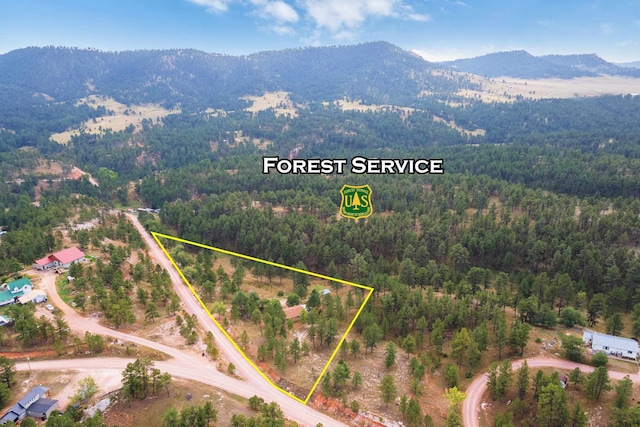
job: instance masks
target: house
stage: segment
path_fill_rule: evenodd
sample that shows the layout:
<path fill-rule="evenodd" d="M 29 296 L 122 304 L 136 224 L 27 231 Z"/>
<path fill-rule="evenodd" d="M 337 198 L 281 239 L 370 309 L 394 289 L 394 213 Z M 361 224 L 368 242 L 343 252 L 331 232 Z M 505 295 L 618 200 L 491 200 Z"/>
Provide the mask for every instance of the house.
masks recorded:
<path fill-rule="evenodd" d="M 50 399 L 49 388 L 41 386 L 37 386 L 30 391 L 7 411 L 0 419 L 0 424 L 5 424 L 10 421 L 16 423 L 28 416 L 36 417 L 41 419 L 45 419 L 49 417 L 52 411 L 58 409 L 58 401 Z"/>
<path fill-rule="evenodd" d="M 300 316 L 303 310 L 307 310 L 306 309 L 305 305 L 296 305 L 298 306 L 288 307 L 284 309 L 286 320 L 293 319 L 294 321 L 299 319 Z"/>
<path fill-rule="evenodd" d="M 30 302 L 37 303 L 47 302 L 48 300 L 46 293 L 43 290 L 35 289 L 31 291 L 18 298 L 18 302 L 21 304 L 26 304 Z"/>
<path fill-rule="evenodd" d="M 3 315 L 0 315 L 0 326 L 5 326 L 13 322 L 13 319 L 10 318 Z"/>
<path fill-rule="evenodd" d="M 583 341 L 595 352 L 600 351 L 604 351 L 606 354 L 635 360 L 637 358 L 639 350 L 638 342 L 634 339 L 624 338 L 616 336 L 604 334 L 584 329 L 583 334 Z"/>
<path fill-rule="evenodd" d="M 33 286 L 28 278 L 24 278 L 17 280 L 13 281 L 6 284 L 7 290 L 0 292 L 0 306 L 16 303 L 17 299 L 26 293 L 30 293 L 33 288 Z"/>
<path fill-rule="evenodd" d="M 36 418 L 43 420 L 48 419 L 52 411 L 59 409 L 58 400 L 49 399 L 45 398 L 40 398 L 27 409 L 27 415 Z"/>
<path fill-rule="evenodd" d="M 75 247 L 71 247 L 55 253 L 47 257 L 38 260 L 34 262 L 33 266 L 35 269 L 42 270 L 48 269 L 54 267 L 68 268 L 73 262 L 80 262 L 85 260 L 85 254 L 79 249 Z"/>

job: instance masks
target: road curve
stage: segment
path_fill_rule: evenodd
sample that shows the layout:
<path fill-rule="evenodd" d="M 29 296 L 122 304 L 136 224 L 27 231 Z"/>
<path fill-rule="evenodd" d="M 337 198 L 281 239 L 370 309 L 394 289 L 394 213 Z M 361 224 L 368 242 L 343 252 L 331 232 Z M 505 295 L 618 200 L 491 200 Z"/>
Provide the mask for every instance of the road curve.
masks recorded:
<path fill-rule="evenodd" d="M 463 419 L 465 427 L 480 427 L 479 411 L 482 398 L 486 390 L 487 376 L 486 372 L 474 379 L 466 390 L 467 398 L 463 401 L 462 410 Z M 594 367 L 565 360 L 540 357 L 526 359 L 529 368 L 539 368 L 548 367 L 557 369 L 572 370 L 579 367 L 583 373 L 589 373 L 593 371 Z M 629 375 L 633 382 L 636 383 L 640 380 L 639 374 L 627 374 L 615 371 L 609 371 L 610 378 L 620 380 Z M 525 359 L 521 359 L 512 362 L 512 366 L 514 370 L 519 369 Z"/>
<path fill-rule="evenodd" d="M 100 325 L 98 319 L 83 317 L 60 298 L 55 285 L 56 274 L 52 272 L 42 273 L 41 287 L 47 294 L 50 302 L 63 312 L 70 329 L 82 333 L 88 332 L 111 337 L 151 348 L 169 355 L 172 359 L 162 362 L 154 362 L 158 368 L 181 377 L 198 381 L 247 397 L 258 395 L 268 402 L 275 401 L 280 406 L 287 418 L 295 421 L 302 426 L 314 426 L 318 423 L 328 426 L 344 426 L 344 424 L 293 399 L 276 390 L 253 369 L 219 330 L 204 311 L 161 250 L 153 239 L 134 216 L 129 216 L 147 244 L 154 259 L 169 272 L 175 290 L 182 301 L 185 309 L 190 313 L 195 313 L 205 330 L 212 330 L 218 347 L 238 369 L 238 373 L 245 381 L 230 377 L 219 372 L 214 365 L 192 352 L 178 349 L 153 341 Z M 111 366 L 122 370 L 130 360 L 113 358 L 89 358 L 87 359 L 65 359 L 54 361 L 31 362 L 31 367 L 45 365 L 42 369 L 57 369 L 55 363 L 59 363 L 62 369 L 73 369 L 85 366 L 87 370 Z"/>
<path fill-rule="evenodd" d="M 106 370 L 118 375 L 124 370 L 127 364 L 132 362 L 136 359 L 124 358 L 108 358 L 87 358 L 34 361 L 17 363 L 16 368 L 20 371 L 40 371 L 45 370 L 49 371 L 70 370 L 85 372 L 89 375 L 97 370 Z M 154 361 L 154 367 L 169 373 L 174 377 L 195 381 L 215 387 L 248 398 L 254 395 L 253 390 L 249 389 L 243 382 L 237 380 L 221 383 L 216 374 L 215 368 L 207 365 L 200 366 L 178 363 L 174 360 L 168 361 Z"/>
<path fill-rule="evenodd" d="M 135 226 L 149 248 L 150 254 L 170 275 L 174 290 L 180 298 L 186 311 L 191 314 L 195 314 L 199 322 L 205 331 L 211 331 L 215 338 L 216 344 L 230 362 L 234 364 L 238 373 L 244 380 L 242 384 L 243 392 L 235 392 L 244 396 L 248 391 L 251 396 L 256 394 L 262 397 L 267 401 L 274 401 L 279 405 L 287 417 L 303 425 L 315 426 L 318 422 L 326 426 L 344 426 L 344 424 L 301 403 L 273 388 L 251 365 L 238 351 L 215 324 L 184 282 L 176 270 L 152 237 L 139 221 L 136 215 L 127 214 L 128 218 Z M 232 391 L 231 387 L 217 385 L 225 390 Z M 201 361 L 192 366 L 203 366 Z M 196 380 L 202 376 L 195 375 Z"/>

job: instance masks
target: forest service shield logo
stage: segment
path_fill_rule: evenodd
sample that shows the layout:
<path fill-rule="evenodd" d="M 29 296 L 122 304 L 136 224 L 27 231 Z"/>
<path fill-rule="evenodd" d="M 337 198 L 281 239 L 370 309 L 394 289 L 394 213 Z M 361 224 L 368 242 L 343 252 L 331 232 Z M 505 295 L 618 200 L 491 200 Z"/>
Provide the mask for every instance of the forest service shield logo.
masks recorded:
<path fill-rule="evenodd" d="M 356 220 L 369 217 L 373 211 L 371 200 L 372 189 L 368 185 L 356 186 L 344 185 L 340 191 L 342 198 L 340 213 L 344 218 L 352 218 Z"/>

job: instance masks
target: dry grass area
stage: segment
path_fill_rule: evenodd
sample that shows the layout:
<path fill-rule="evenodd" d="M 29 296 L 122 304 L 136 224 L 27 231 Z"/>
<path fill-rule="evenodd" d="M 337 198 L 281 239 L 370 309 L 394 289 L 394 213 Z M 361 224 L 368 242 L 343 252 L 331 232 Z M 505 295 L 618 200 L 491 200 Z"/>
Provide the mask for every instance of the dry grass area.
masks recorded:
<path fill-rule="evenodd" d="M 350 355 L 344 358 L 350 369 L 352 375 L 357 371 L 362 375 L 363 383 L 358 389 L 354 389 L 350 381 L 344 389 L 347 405 L 356 400 L 360 407 L 360 412 L 366 419 L 381 422 L 385 425 L 398 425 L 393 423 L 402 420 L 402 415 L 398 407 L 401 395 L 406 395 L 408 399 L 413 398 L 419 401 L 423 414 L 429 414 L 433 419 L 435 426 L 443 426 L 446 418 L 449 403 L 444 394 L 446 385 L 441 372 L 448 362 L 445 358 L 441 367 L 431 372 L 427 372 L 423 379 L 423 389 L 420 395 L 413 395 L 410 389 L 412 378 L 409 365 L 410 357 L 401 348 L 397 348 L 396 363 L 388 369 L 384 365 L 386 342 L 381 342 L 370 352 L 364 354 L 364 345 L 361 349 L 362 354 L 355 357 Z M 397 388 L 397 397 L 395 403 L 385 404 L 380 397 L 380 384 L 383 377 L 388 374 L 394 376 L 394 382 Z M 333 361 L 330 370 L 334 368 L 337 362 Z M 321 390 L 321 386 L 318 387 L 316 394 Z M 341 359 L 339 353 L 335 360 Z"/>
<path fill-rule="evenodd" d="M 390 112 L 399 113 L 402 118 L 405 118 L 417 110 L 409 107 L 402 107 L 390 105 L 363 104 L 358 100 L 352 100 L 342 99 L 333 103 L 344 111 L 373 112 Z M 433 115 L 433 120 L 437 122 L 442 123 L 466 136 L 481 136 L 486 134 L 485 129 L 477 129 L 472 131 L 463 128 L 455 123 L 455 121 L 448 121 L 438 116 Z"/>
<path fill-rule="evenodd" d="M 414 108 L 389 105 L 364 104 L 359 100 L 350 100 L 344 99 L 342 100 L 334 101 L 334 105 L 338 106 L 344 111 L 373 112 L 387 111 L 390 112 L 399 112 L 403 118 L 416 111 Z"/>
<path fill-rule="evenodd" d="M 221 426 L 230 425 L 230 421 L 233 414 L 243 414 L 248 417 L 255 415 L 248 407 L 245 399 L 219 390 L 213 387 L 196 382 L 173 378 L 170 388 L 169 398 L 163 390 L 158 396 L 149 398 L 143 401 L 134 400 L 129 403 L 119 403 L 108 409 L 104 415 L 106 425 L 117 425 L 121 427 L 154 426 L 161 426 L 163 416 L 168 409 L 173 407 L 178 410 L 190 406 L 202 406 L 208 401 L 212 402 L 214 408 L 217 412 L 217 422 L 212 424 Z M 191 399 L 187 401 L 187 394 L 191 394 Z"/>
<path fill-rule="evenodd" d="M 456 130 L 462 134 L 468 136 L 483 136 L 486 134 L 486 130 L 482 129 L 478 129 L 471 131 L 463 128 L 458 125 L 452 120 L 448 121 L 440 117 L 433 115 L 433 121 L 446 124 L 449 127 Z"/>
<path fill-rule="evenodd" d="M 265 362 L 259 362 L 257 355 L 259 347 L 266 342 L 263 326 L 255 324 L 250 320 L 232 320 L 231 315 L 231 295 L 224 301 L 228 310 L 224 316 L 214 316 L 236 343 L 252 361 L 278 385 L 303 399 L 310 391 L 317 377 L 323 369 L 358 309 L 352 308 L 346 316 L 345 320 L 339 323 L 339 330 L 331 346 L 321 345 L 318 338 L 315 339 L 315 344 L 308 339 L 307 332 L 308 326 L 297 321 L 293 322 L 293 329 L 287 328 L 287 336 L 286 341 L 288 345 L 294 337 L 298 337 L 301 344 L 306 342 L 310 350 L 308 354 L 302 355 L 296 364 L 291 356 L 287 355 L 286 366 L 283 371 L 276 366 L 273 357 L 268 357 Z M 259 295 L 260 299 L 277 300 L 286 308 L 286 297 L 293 288 L 293 281 L 289 274 L 283 277 L 276 274 L 270 282 L 264 277 L 257 277 L 252 273 L 252 269 L 245 266 L 245 272 L 241 290 L 246 293 L 254 293 Z M 231 264 L 232 256 L 217 253 L 213 269 L 217 270 L 221 266 L 231 278 L 236 268 Z M 310 277 L 309 294 L 314 289 L 321 290 L 328 287 L 327 280 Z M 331 295 L 335 297 L 340 295 L 344 307 L 347 293 L 353 288 L 345 286 L 337 291 L 331 289 Z M 249 338 L 249 342 L 246 347 L 242 345 L 241 337 L 245 330 Z M 215 300 L 219 300 L 220 288 L 217 286 Z M 284 291 L 284 296 L 277 296 L 280 290 Z M 194 288 L 198 293 L 201 289 L 196 285 Z M 307 298 L 301 298 L 301 303 L 305 302 Z M 212 303 L 207 305 L 211 309 Z"/>
<path fill-rule="evenodd" d="M 489 79 L 473 75 L 468 75 L 473 82 L 482 84 L 483 91 L 466 90 L 458 91 L 458 95 L 474 99 L 479 99 L 485 102 L 513 102 L 518 95 L 527 98 L 535 99 L 589 97 L 609 94 L 620 95 L 640 93 L 640 79 L 616 76 L 585 77 L 570 79 L 520 79 L 509 77 L 499 77 Z"/>
<path fill-rule="evenodd" d="M 141 124 L 143 119 L 149 119 L 155 122 L 159 119 L 167 115 L 180 112 L 180 109 L 168 110 L 156 104 L 135 105 L 127 106 L 116 101 L 109 97 L 94 95 L 78 100 L 78 105 L 86 104 L 94 108 L 100 106 L 104 106 L 107 110 L 111 110 L 115 114 L 88 120 L 78 128 L 72 129 L 51 135 L 51 139 L 61 144 L 67 144 L 73 136 L 80 134 L 80 130 L 90 134 L 102 134 L 106 129 L 110 129 L 114 131 L 121 131 L 131 125 L 135 127 L 136 131 L 142 128 Z"/>
<path fill-rule="evenodd" d="M 261 96 L 248 96 L 241 98 L 252 102 L 252 105 L 244 110 L 254 113 L 272 108 L 277 116 L 284 116 L 289 115 L 292 117 L 298 117 L 298 107 L 289 97 L 289 93 L 282 91 L 276 92 L 266 92 Z"/>
<path fill-rule="evenodd" d="M 244 135 L 242 130 L 237 130 L 239 131 L 234 131 L 234 140 L 235 144 L 242 143 L 250 143 L 261 149 L 266 149 L 268 145 L 274 141 L 257 138 L 253 138 Z M 217 151 L 217 143 L 212 143 L 212 151 Z M 237 170 L 234 171 L 237 173 Z"/>
<path fill-rule="evenodd" d="M 58 176 L 63 173 L 63 168 L 61 162 L 52 161 L 42 159 L 44 160 L 40 160 L 39 165 L 33 170 L 34 174 L 39 175 L 53 175 Z"/>

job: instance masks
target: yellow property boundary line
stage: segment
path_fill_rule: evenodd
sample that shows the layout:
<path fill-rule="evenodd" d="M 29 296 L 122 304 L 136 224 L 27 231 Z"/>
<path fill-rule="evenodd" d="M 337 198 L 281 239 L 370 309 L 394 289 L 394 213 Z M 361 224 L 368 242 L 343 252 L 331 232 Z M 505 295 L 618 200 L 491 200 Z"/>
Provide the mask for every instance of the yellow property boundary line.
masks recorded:
<path fill-rule="evenodd" d="M 332 362 L 363 309 L 367 303 L 373 292 L 374 288 L 300 269 L 257 258 L 250 256 L 207 245 L 152 231 L 151 234 L 156 242 L 170 261 L 184 282 L 188 287 L 211 319 L 217 326 L 220 330 L 252 367 L 273 387 L 288 396 L 303 404 L 307 404 Z M 356 313 L 345 333 L 340 340 L 307 396 L 303 400 L 281 388 L 272 382 L 270 378 L 256 366 L 253 362 L 241 349 L 214 317 L 191 285 L 159 239 L 164 238 L 233 256 L 308 275 L 315 277 L 340 283 L 369 291 L 366 296 L 361 306 Z"/>

